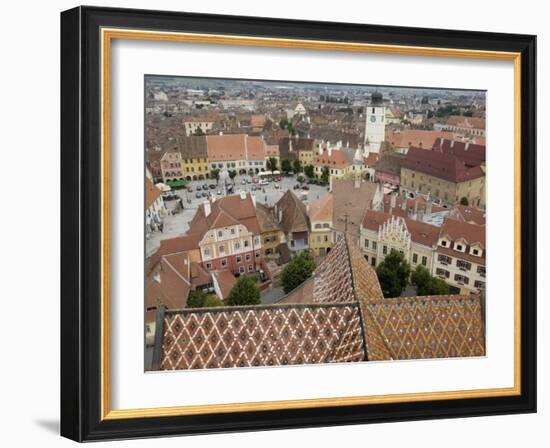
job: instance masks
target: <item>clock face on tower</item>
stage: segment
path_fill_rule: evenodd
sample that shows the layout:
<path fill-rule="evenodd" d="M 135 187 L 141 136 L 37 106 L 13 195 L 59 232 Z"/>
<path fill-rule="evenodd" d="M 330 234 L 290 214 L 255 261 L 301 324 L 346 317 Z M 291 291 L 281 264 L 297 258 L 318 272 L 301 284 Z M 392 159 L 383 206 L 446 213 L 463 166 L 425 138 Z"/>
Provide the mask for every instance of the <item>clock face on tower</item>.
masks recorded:
<path fill-rule="evenodd" d="M 375 116 L 371 116 L 371 122 L 375 123 L 374 122 L 376 121 L 376 117 Z"/>

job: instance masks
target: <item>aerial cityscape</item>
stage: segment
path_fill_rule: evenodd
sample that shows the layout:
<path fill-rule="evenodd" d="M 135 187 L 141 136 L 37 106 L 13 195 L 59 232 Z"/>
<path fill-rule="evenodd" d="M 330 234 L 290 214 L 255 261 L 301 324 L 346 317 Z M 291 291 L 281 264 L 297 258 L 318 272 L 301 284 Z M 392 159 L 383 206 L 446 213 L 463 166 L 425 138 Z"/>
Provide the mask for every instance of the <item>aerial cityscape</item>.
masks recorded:
<path fill-rule="evenodd" d="M 177 77 L 145 76 L 144 144 L 145 240 L 145 370 L 178 370 L 485 356 L 486 234 L 486 92 L 446 89 Z"/>

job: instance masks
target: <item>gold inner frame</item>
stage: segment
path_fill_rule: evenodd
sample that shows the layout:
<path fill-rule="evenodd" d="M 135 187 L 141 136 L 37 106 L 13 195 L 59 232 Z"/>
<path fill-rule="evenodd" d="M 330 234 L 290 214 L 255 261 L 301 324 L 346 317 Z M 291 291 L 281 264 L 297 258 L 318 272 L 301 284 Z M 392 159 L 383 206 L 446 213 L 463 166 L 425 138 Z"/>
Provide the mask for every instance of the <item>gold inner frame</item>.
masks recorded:
<path fill-rule="evenodd" d="M 148 31 L 129 29 L 101 28 L 101 35 L 101 211 L 101 321 L 101 420 L 153 417 L 195 415 L 203 414 L 341 406 L 423 401 L 510 396 L 521 394 L 521 324 L 520 320 L 521 300 L 521 130 L 521 53 L 507 52 L 377 44 L 311 40 L 268 38 L 206 34 Z M 111 409 L 110 369 L 110 187 L 110 51 L 112 39 L 139 40 L 268 47 L 333 51 L 360 52 L 407 55 L 514 61 L 514 210 L 515 214 L 514 229 L 514 387 L 466 390 L 327 398 L 252 402 L 129 409 Z"/>

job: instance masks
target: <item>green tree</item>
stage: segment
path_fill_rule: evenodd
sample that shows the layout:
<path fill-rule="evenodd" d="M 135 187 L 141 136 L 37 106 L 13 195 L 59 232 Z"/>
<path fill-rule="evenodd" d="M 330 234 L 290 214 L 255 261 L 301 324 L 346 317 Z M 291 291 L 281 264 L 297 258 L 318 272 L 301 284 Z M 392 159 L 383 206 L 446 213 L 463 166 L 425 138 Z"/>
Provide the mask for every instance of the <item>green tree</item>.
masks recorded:
<path fill-rule="evenodd" d="M 193 308 L 212 307 L 223 306 L 223 303 L 216 295 L 212 294 L 209 295 L 201 290 L 196 290 L 190 292 L 187 302 L 187 308 Z"/>
<path fill-rule="evenodd" d="M 188 297 L 187 304 L 187 308 L 196 308 L 203 307 L 205 302 L 207 298 L 207 294 L 201 290 L 195 290 L 190 292 Z"/>
<path fill-rule="evenodd" d="M 449 286 L 444 281 L 439 278 L 432 276 L 428 270 L 422 266 L 418 266 L 411 275 L 411 283 L 416 286 L 417 291 L 417 295 L 421 296 L 426 295 L 446 295 L 449 291 Z"/>
<path fill-rule="evenodd" d="M 466 197 L 462 197 L 460 200 L 460 204 L 464 206 L 468 206 L 469 204 L 468 198 Z"/>
<path fill-rule="evenodd" d="M 220 170 L 215 168 L 210 170 L 210 177 L 217 180 L 219 175 Z"/>
<path fill-rule="evenodd" d="M 204 131 L 200 128 L 202 127 L 198 127 L 194 133 L 193 135 L 197 136 L 201 136 L 205 135 Z"/>
<path fill-rule="evenodd" d="M 315 176 L 314 171 L 314 167 L 311 165 L 306 165 L 304 168 L 304 172 L 308 178 L 312 179 Z"/>
<path fill-rule="evenodd" d="M 407 284 L 411 270 L 410 265 L 406 262 L 403 254 L 392 249 L 390 253 L 376 269 L 377 275 L 385 298 L 398 297 Z"/>
<path fill-rule="evenodd" d="M 229 294 L 227 300 L 227 304 L 231 306 L 252 305 L 257 305 L 261 303 L 260 294 L 260 290 L 256 283 L 255 279 L 253 277 L 246 275 L 241 275 Z"/>
<path fill-rule="evenodd" d="M 315 267 L 315 262 L 313 257 L 308 252 L 302 252 L 291 260 L 284 268 L 282 274 L 282 283 L 285 294 L 287 294 L 300 285 L 311 276 Z"/>
<path fill-rule="evenodd" d="M 293 170 L 296 174 L 301 172 L 302 170 L 301 161 L 297 159 L 293 161 Z"/>
<path fill-rule="evenodd" d="M 272 157 L 270 157 L 266 162 L 266 166 L 267 170 L 272 171 L 273 171 L 277 170 L 278 166 L 277 165 L 277 159 Z"/>
<path fill-rule="evenodd" d="M 228 173 L 231 180 L 233 180 L 237 175 L 237 171 L 235 170 L 230 170 Z"/>
<path fill-rule="evenodd" d="M 211 294 L 206 297 L 206 298 L 204 302 L 203 307 L 217 307 L 224 306 L 224 304 L 216 295 L 212 294 Z"/>
<path fill-rule="evenodd" d="M 291 171 L 292 170 L 290 161 L 285 159 L 284 161 L 283 159 L 281 166 L 282 171 L 287 173 Z"/>

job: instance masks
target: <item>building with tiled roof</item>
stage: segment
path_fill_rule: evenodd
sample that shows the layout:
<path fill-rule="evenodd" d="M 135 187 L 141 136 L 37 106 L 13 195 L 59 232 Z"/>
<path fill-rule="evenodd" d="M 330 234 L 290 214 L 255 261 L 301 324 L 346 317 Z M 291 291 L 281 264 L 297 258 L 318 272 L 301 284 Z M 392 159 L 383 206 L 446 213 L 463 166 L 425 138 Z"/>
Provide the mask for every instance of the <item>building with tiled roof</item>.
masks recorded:
<path fill-rule="evenodd" d="M 413 268 L 420 265 L 426 267 L 431 273 L 433 269 L 434 259 L 441 228 L 424 222 L 379 211 L 368 210 L 365 215 L 361 227 L 361 247 L 366 260 L 374 266 L 379 265 L 391 251 L 395 250 L 404 254 L 406 261 L 410 263 Z"/>
<path fill-rule="evenodd" d="M 382 208 L 383 194 L 382 188 L 379 183 L 367 182 L 358 178 L 336 179 L 331 182 L 331 190 L 333 198 L 333 227 L 336 234 L 346 234 L 355 239 L 359 239 L 360 229 L 360 225 L 367 210 L 379 210 Z"/>
<path fill-rule="evenodd" d="M 434 197 L 446 204 L 454 204 L 460 202 L 462 198 L 466 198 L 470 204 L 479 207 L 485 207 L 485 165 L 471 166 L 462 159 L 451 153 L 423 149 L 411 147 L 402 163 L 400 185 L 401 190 L 415 194 L 420 193 Z"/>
<path fill-rule="evenodd" d="M 284 235 L 280 226 L 276 220 L 274 209 L 264 204 L 258 202 L 256 205 L 256 215 L 260 229 L 261 247 L 261 252 L 263 257 L 273 257 L 277 255 L 277 248 L 284 239 Z"/>
<path fill-rule="evenodd" d="M 391 151 L 386 151 L 381 153 L 380 158 L 374 166 L 375 175 L 374 180 L 383 184 L 388 184 L 395 187 L 400 187 L 400 182 L 401 168 L 405 155 Z"/>
<path fill-rule="evenodd" d="M 146 228 L 147 232 L 152 232 L 157 225 L 161 222 L 166 213 L 164 202 L 162 198 L 161 191 L 158 187 L 154 185 L 150 178 L 146 176 L 145 179 L 145 190 L 146 208 L 145 212 L 146 224 Z"/>
<path fill-rule="evenodd" d="M 406 154 L 411 147 L 415 147 L 427 150 L 430 150 L 436 140 L 441 138 L 448 139 L 453 139 L 453 133 L 444 131 L 423 130 L 413 129 L 408 129 L 404 130 L 393 130 L 386 132 L 386 141 L 393 147 L 394 151 L 404 154 Z"/>
<path fill-rule="evenodd" d="M 266 144 L 262 136 L 252 136 L 244 134 L 223 134 L 221 135 L 210 135 L 206 137 L 207 149 L 210 169 L 222 169 L 235 170 L 242 174 L 251 174 L 258 173 L 265 170 L 266 166 L 265 162 L 266 156 Z"/>
<path fill-rule="evenodd" d="M 308 208 L 309 217 L 311 226 L 310 239 L 310 247 L 314 256 L 325 256 L 330 250 L 334 241 L 333 225 L 334 211 L 334 199 L 332 194 L 326 194 L 311 203 Z"/>
<path fill-rule="evenodd" d="M 201 116 L 194 116 L 188 117 L 183 120 L 183 123 L 185 130 L 186 135 L 189 136 L 196 134 L 205 134 L 211 131 L 216 123 L 216 119 L 211 116 L 199 115 Z"/>
<path fill-rule="evenodd" d="M 476 117 L 458 116 L 450 116 L 446 122 L 443 128 L 456 132 L 460 132 L 464 133 L 468 135 L 485 137 L 486 129 L 486 123 L 485 118 Z"/>
<path fill-rule="evenodd" d="M 353 153 L 344 149 L 337 145 L 333 147 L 328 141 L 327 143 L 319 149 L 319 152 L 313 161 L 314 171 L 316 175 L 320 177 L 325 169 L 328 169 L 329 177 L 337 179 L 345 177 L 352 172 L 353 160 Z"/>
<path fill-rule="evenodd" d="M 434 264 L 434 274 L 442 278 L 451 286 L 461 293 L 483 291 L 486 286 L 486 255 L 485 226 L 452 219 L 447 219 L 441 229 Z"/>
<path fill-rule="evenodd" d="M 486 159 L 486 149 L 484 144 L 478 144 L 452 140 L 450 140 L 443 138 L 439 138 L 435 140 L 431 150 L 451 154 L 465 162 L 468 167 L 472 167 L 479 166 L 485 163 Z"/>
<path fill-rule="evenodd" d="M 310 226 L 309 219 L 306 207 L 300 199 L 296 196 L 292 190 L 287 190 L 275 205 L 274 208 L 275 217 L 285 236 L 286 243 L 291 251 L 297 252 L 309 250 L 309 236 Z"/>
<path fill-rule="evenodd" d="M 457 204 L 450 210 L 449 214 L 449 218 L 464 222 L 481 225 L 485 225 L 486 219 L 486 212 L 483 210 L 474 207 Z"/>
<path fill-rule="evenodd" d="M 329 255 L 333 259 L 320 264 L 310 279 L 277 304 L 242 307 L 226 307 L 174 310 L 158 309 L 156 321 L 156 331 L 160 332 L 153 354 L 153 370 L 168 370 L 269 366 L 408 359 L 480 356 L 485 355 L 485 336 L 483 306 L 480 296 L 437 296 L 384 299 L 374 271 L 349 239 L 340 238 Z"/>
<path fill-rule="evenodd" d="M 177 141 L 178 147 L 181 155 L 183 166 L 183 173 L 186 180 L 201 180 L 209 177 L 208 155 L 207 151 L 206 136 L 188 136 L 178 138 Z"/>
<path fill-rule="evenodd" d="M 287 137 L 280 138 L 278 143 L 280 156 L 281 160 L 300 160 L 305 165 L 310 164 L 313 159 L 315 150 L 315 140 L 311 138 Z"/>

